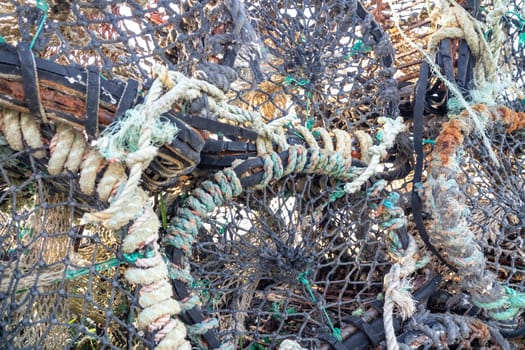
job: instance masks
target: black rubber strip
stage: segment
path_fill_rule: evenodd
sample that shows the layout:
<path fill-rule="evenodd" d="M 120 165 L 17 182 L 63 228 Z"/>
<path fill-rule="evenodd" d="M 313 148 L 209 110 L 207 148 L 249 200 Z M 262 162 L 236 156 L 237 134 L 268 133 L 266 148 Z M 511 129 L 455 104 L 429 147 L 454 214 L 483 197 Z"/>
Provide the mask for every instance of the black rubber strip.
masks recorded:
<path fill-rule="evenodd" d="M 521 326 L 521 327 L 511 331 L 506 330 L 502 329 L 499 329 L 500 333 L 506 338 L 512 339 L 522 337 L 525 335 L 525 325 Z"/>
<path fill-rule="evenodd" d="M 199 164 L 199 168 L 223 168 L 230 167 L 234 161 L 239 160 L 246 160 L 251 157 L 256 157 L 257 155 L 255 152 L 251 154 L 225 155 L 221 155 L 207 154 L 203 153 L 201 156 L 201 160 Z"/>
<path fill-rule="evenodd" d="M 459 52 L 457 64 L 457 77 L 456 81 L 461 90 L 464 94 L 468 93 L 468 83 L 467 79 L 468 75 L 469 61 L 471 60 L 471 56 L 470 49 L 468 45 L 464 39 L 461 39 L 459 45 L 458 53 Z"/>
<path fill-rule="evenodd" d="M 256 152 L 256 145 L 252 143 L 235 141 L 217 140 L 208 139 L 205 143 L 203 150 L 203 152 L 211 153 L 234 152 L 251 153 Z"/>
<path fill-rule="evenodd" d="M 39 86 L 37 68 L 35 58 L 30 48 L 28 43 L 20 42 L 17 48 L 18 56 L 20 63 L 20 68 L 23 81 L 23 85 L 26 105 L 29 110 L 35 117 L 40 117 L 46 124 L 48 121 L 43 108 L 39 90 Z"/>
<path fill-rule="evenodd" d="M 375 347 L 381 342 L 381 336 L 384 334 L 377 334 L 380 333 L 377 329 L 372 328 L 369 324 L 365 322 L 360 318 L 356 316 L 350 316 L 344 319 L 365 334 L 368 339 L 368 343 Z"/>
<path fill-rule="evenodd" d="M 205 142 L 201 136 L 195 129 L 185 122 L 176 117 L 171 113 L 167 113 L 162 116 L 167 118 L 176 125 L 179 130 L 176 136 L 177 139 L 190 146 L 193 150 L 197 152 L 201 152 L 204 146 Z"/>
<path fill-rule="evenodd" d="M 359 350 L 369 349 L 370 347 L 369 337 L 371 336 L 376 339 L 378 343 L 384 339 L 385 334 L 383 322 L 383 318 L 381 316 L 368 324 L 367 329 L 368 335 L 361 331 L 355 333 L 342 342 L 345 348 L 335 347 L 330 343 L 334 349 Z M 442 278 L 440 274 L 436 274 L 432 277 L 416 291 L 413 294 L 413 298 L 420 303 L 425 301 L 436 292 L 440 285 Z M 396 331 L 400 329 L 400 322 L 399 318 L 394 318 L 394 328 Z"/>
<path fill-rule="evenodd" d="M 318 337 L 318 338 L 323 341 L 330 345 L 332 349 L 339 350 L 348 350 L 346 346 L 341 342 L 335 338 L 332 334 L 323 334 Z"/>
<path fill-rule="evenodd" d="M 226 136 L 231 137 L 237 137 L 252 140 L 256 140 L 258 136 L 257 132 L 249 129 L 219 122 L 211 119 L 195 116 L 191 116 L 183 114 L 177 113 L 175 116 L 193 127 L 202 130 L 206 130 L 211 131 L 215 133 L 219 132 Z"/>
<path fill-rule="evenodd" d="M 135 104 L 138 93 L 138 89 L 139 85 L 138 81 L 133 79 L 129 79 L 126 84 L 123 91 L 118 104 L 115 114 L 115 120 L 123 117 L 127 110 L 133 107 Z"/>
<path fill-rule="evenodd" d="M 451 39 L 443 39 L 440 43 L 439 47 L 439 51 L 441 58 L 441 66 L 443 67 L 444 75 L 448 81 L 454 84 L 455 80 L 453 64 L 451 54 Z"/>
<path fill-rule="evenodd" d="M 439 252 L 430 241 L 430 239 L 425 227 L 422 215 L 421 200 L 417 192 L 417 187 L 421 184 L 424 159 L 424 155 L 422 138 L 423 130 L 423 122 L 426 92 L 428 79 L 430 74 L 430 69 L 427 62 L 422 62 L 420 69 L 420 76 L 416 86 L 413 119 L 413 134 L 414 150 L 416 153 L 416 165 L 414 171 L 412 195 L 412 210 L 415 223 L 420 236 L 429 250 L 435 255 L 447 266 L 456 273 L 458 269 L 451 265 Z"/>
<path fill-rule="evenodd" d="M 185 311 L 181 317 L 184 321 L 193 325 L 204 321 L 205 319 L 201 312 L 196 308 L 192 308 L 192 309 Z M 181 266 L 182 264 L 184 253 L 179 249 L 170 245 L 165 248 L 164 253 L 172 263 Z M 171 280 L 176 297 L 180 300 L 186 298 L 190 295 L 186 285 L 184 282 L 177 280 Z M 207 343 L 210 348 L 218 348 L 221 344 L 216 335 L 214 330 L 210 330 L 202 335 L 203 340 Z"/>
<path fill-rule="evenodd" d="M 93 66 L 89 66 L 87 69 L 87 78 L 86 99 L 85 130 L 89 140 L 93 140 L 97 138 L 99 133 L 99 124 L 98 120 L 100 99 L 100 87 L 101 83 L 100 80 L 100 73 L 97 67 Z"/>

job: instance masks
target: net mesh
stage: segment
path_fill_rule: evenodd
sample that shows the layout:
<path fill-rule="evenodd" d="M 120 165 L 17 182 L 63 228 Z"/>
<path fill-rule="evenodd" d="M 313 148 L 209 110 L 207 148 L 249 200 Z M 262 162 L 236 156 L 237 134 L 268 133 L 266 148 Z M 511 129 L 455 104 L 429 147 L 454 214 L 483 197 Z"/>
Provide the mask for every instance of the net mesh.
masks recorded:
<path fill-rule="evenodd" d="M 0 60 L 0 340 L 10 349 L 86 349 L 161 348 L 162 326 L 143 326 L 145 283 L 131 283 L 129 267 L 138 266 L 150 252 L 160 252 L 167 263 L 174 294 L 183 310 L 179 315 L 192 346 L 172 343 L 164 348 L 196 348 L 287 349 L 289 339 L 306 349 L 394 347 L 387 330 L 390 321 L 398 341 L 412 349 L 453 346 L 511 348 L 505 336 L 520 347 L 522 312 L 495 318 L 516 303 L 522 308 L 525 220 L 524 173 L 524 116 L 516 112 L 511 120 L 501 109 L 487 117 L 484 138 L 469 121 L 454 142 L 445 138 L 446 122 L 457 117 L 467 119 L 452 90 L 436 73 L 419 77 L 424 56 L 413 43 L 426 47 L 434 30 L 435 5 L 422 1 L 375 2 L 346 0 L 262 1 L 115 1 L 8 1 L 0 3 L 0 48 L 5 58 Z M 140 186 L 147 190 L 148 204 L 159 219 L 159 247 L 150 240 L 132 254 L 123 242 L 143 219 L 130 219 L 118 228 L 84 224 L 85 214 L 108 209 L 133 177 L 132 166 L 110 152 L 95 155 L 112 126 L 131 116 L 124 111 L 140 103 L 145 106 L 159 76 L 168 88 L 184 81 L 157 68 L 159 64 L 208 85 L 205 93 L 190 95 L 198 88 L 187 86 L 185 97 L 172 104 L 151 133 L 159 140 L 175 126 L 178 133 L 170 142 L 160 142 L 155 158 L 142 170 Z M 523 0 L 505 2 L 460 3 L 475 17 L 487 23 L 494 8 L 506 8 L 499 22 L 484 34 L 489 43 L 503 33 L 508 37 L 499 51 L 501 62 L 496 98 L 490 102 L 523 112 Z M 487 306 L 495 297 L 477 291 L 476 276 L 454 254 L 456 246 L 442 240 L 441 231 L 466 229 L 483 252 L 482 277 L 494 274 L 495 283 L 518 293 L 503 306 Z M 470 92 L 476 90 L 473 69 L 482 61 L 472 56 L 462 81 L 462 40 L 456 38 L 437 51 L 435 65 L 447 79 L 453 78 L 471 105 L 480 103 Z M 438 155 L 457 140 L 457 167 L 449 182 L 457 183 L 457 207 L 435 207 L 431 185 Z M 337 158 L 285 174 L 261 152 L 263 136 L 271 139 L 266 149 L 279 149 L 282 164 L 290 166 L 293 146 L 308 148 L 308 160 L 333 152 L 351 159 L 344 171 L 327 170 Z M 397 271 L 397 290 L 410 291 L 419 304 L 410 320 L 400 323 L 403 302 L 398 302 L 394 322 L 386 311 L 393 294 L 387 282 Z M 218 179 L 216 173 L 233 166 L 244 189 L 234 196 L 218 182 L 224 200 L 205 199 L 216 194 L 207 180 Z M 22 42 L 37 58 L 39 101 L 29 101 L 31 81 L 23 71 Z M 188 221 L 195 239 L 177 245 L 189 258 L 173 259 L 172 233 Z M 425 143 L 422 155 L 415 148 L 418 98 L 424 102 L 421 137 Z M 461 227 L 443 228 L 440 209 L 466 223 Z M 260 114 L 261 119 L 224 121 L 226 104 L 230 115 L 242 110 L 244 117 Z M 140 136 L 122 140 L 129 154 L 141 147 Z M 435 249 L 428 248 L 416 222 L 419 214 Z M 96 131 L 92 131 L 90 106 L 96 103 Z M 413 190 L 423 199 L 422 213 L 417 213 Z M 352 191 L 345 185 L 371 171 Z M 90 185 L 83 180 L 88 167 L 94 175 Z M 401 114 L 405 129 L 398 130 L 394 120 Z M 39 103 L 45 113 L 36 114 L 31 102 Z M 424 177 L 413 183 L 419 165 Z M 452 272 L 440 259 L 448 261 L 458 271 Z M 408 260 L 415 262 L 411 270 L 405 270 Z M 89 88 L 97 85 L 96 100 Z M 179 290 L 181 281 L 191 294 Z M 133 85 L 137 93 L 126 97 Z"/>

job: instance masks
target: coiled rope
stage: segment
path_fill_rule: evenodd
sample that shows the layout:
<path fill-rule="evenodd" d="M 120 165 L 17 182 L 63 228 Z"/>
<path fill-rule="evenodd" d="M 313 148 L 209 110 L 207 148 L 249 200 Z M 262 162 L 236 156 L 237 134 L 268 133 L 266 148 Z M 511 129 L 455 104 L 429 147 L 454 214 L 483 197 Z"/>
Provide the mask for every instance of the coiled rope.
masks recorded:
<path fill-rule="evenodd" d="M 129 266 L 124 276 L 131 282 L 140 286 L 139 304 L 144 308 L 137 317 L 137 328 L 155 333 L 156 349 L 190 348 L 189 342 L 185 340 L 186 328 L 179 320 L 170 317 L 194 306 L 196 299 L 192 298 L 184 305 L 174 299 L 167 277 L 192 282 L 188 263 L 181 267 L 171 263 L 167 267 L 157 243 L 160 224 L 146 193 L 140 186 L 141 174 L 155 156 L 158 147 L 175 136 L 177 129 L 159 121 L 161 114 L 171 109 L 175 103 L 195 100 L 205 94 L 208 98 L 210 112 L 216 113 L 221 120 L 253 128 L 258 132 L 257 149 L 263 161 L 264 174 L 261 182 L 255 186 L 261 189 L 272 181 L 292 173 L 325 174 L 349 182 L 345 186 L 345 193 L 355 193 L 377 171 L 381 160 L 393 145 L 396 136 L 406 129 L 402 118 L 393 119 L 382 117 L 377 121 L 385 127 L 376 136 L 377 144 L 373 145 L 369 136 L 357 134 L 362 154 L 368 165 L 365 169 L 352 167 L 352 140 L 349 134 L 341 130 L 334 130 L 332 136 L 326 129 L 316 128 L 311 131 L 299 124 L 296 116 L 287 116 L 265 125 L 259 113 L 250 113 L 227 103 L 223 91 L 208 83 L 157 67 L 158 78 L 154 82 L 143 104 L 127 112 L 125 119 L 108 127 L 96 142 L 96 149 L 88 145 L 82 133 L 62 124 L 56 125 L 56 133 L 50 144 L 51 157 L 48 166 L 48 172 L 55 174 L 65 171 L 80 172 L 80 187 L 83 193 L 94 193 L 96 176 L 106 164 L 106 169 L 96 189 L 100 199 L 110 201 L 110 207 L 97 213 L 85 213 L 81 224 L 100 224 L 111 230 L 116 230 L 129 224 L 128 234 L 121 243 Z M 241 193 L 243 188 L 233 167 L 216 173 L 213 180 L 204 182 L 186 201 L 186 207 L 180 209 L 177 217 L 172 222 L 162 243 L 171 245 L 190 253 L 192 244 L 204 217 L 217 207 Z M 4 111 L 4 132 L 9 143 L 14 149 L 23 149 L 25 143 L 33 149 L 42 145 L 28 141 L 41 139 L 35 119 Z M 308 147 L 286 143 L 285 130 L 291 125 L 304 138 Z M 213 321 L 192 326 L 191 332 L 199 334 L 213 326 Z M 34 123 L 25 132 L 14 120 Z M 289 156 L 284 163 L 274 150 L 287 151 Z M 229 348 L 232 344 L 223 344 L 222 348 Z M 323 148 L 319 147 L 318 140 L 322 142 Z M 130 174 L 126 178 L 126 167 Z"/>
<path fill-rule="evenodd" d="M 322 174 L 346 181 L 351 180 L 345 187 L 346 193 L 353 193 L 361 188 L 362 184 L 374 174 L 380 159 L 392 145 L 397 134 L 405 129 L 401 117 L 394 120 L 386 118 L 380 118 L 380 122 L 386 126 L 378 134 L 379 145 L 371 146 L 368 151 L 373 159 L 365 170 L 357 169 L 352 166 L 351 150 L 348 134 L 336 133 L 336 145 L 334 146 L 327 132 L 314 129 L 312 133 L 305 127 L 296 127 L 297 131 L 303 136 L 309 148 L 299 145 L 285 145 L 288 155 L 284 160 L 274 151 L 261 156 L 263 164 L 263 175 L 261 181 L 252 187 L 263 188 L 271 182 L 290 174 Z M 207 215 L 226 202 L 241 194 L 243 190 L 242 179 L 243 174 L 237 174 L 237 170 L 243 165 L 237 164 L 230 168 L 217 172 L 212 179 L 204 182 L 185 200 L 185 204 L 180 208 L 168 227 L 167 234 L 161 241 L 161 246 L 173 246 L 185 252 L 186 256 L 181 267 L 170 263 L 170 277 L 192 284 L 193 279 L 185 267 L 189 266 L 188 259 L 194 241 L 203 222 Z M 409 274 L 410 268 L 403 260 L 400 264 L 401 270 L 392 277 L 392 285 L 396 278 L 400 279 Z M 411 260 L 416 248 L 413 241 L 407 252 L 407 262 Z M 325 146 L 322 150 L 315 138 L 315 133 L 322 140 Z M 391 292 L 392 298 L 401 305 L 405 304 L 396 298 L 397 294 Z M 222 347 L 226 348 L 233 345 L 225 343 Z M 391 207 L 391 211 L 395 211 L 395 207 Z"/>

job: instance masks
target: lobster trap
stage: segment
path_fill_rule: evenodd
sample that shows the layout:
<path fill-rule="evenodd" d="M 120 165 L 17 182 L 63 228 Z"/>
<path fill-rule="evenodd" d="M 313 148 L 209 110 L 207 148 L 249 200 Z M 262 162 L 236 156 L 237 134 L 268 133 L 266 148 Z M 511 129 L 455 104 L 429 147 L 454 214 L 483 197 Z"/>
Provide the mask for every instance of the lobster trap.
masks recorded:
<path fill-rule="evenodd" d="M 453 1 L 429 2 L 333 0 L 269 1 L 126 1 L 10 0 L 0 4 L 0 337 L 7 349 L 343 349 L 520 348 L 525 328 L 523 323 L 525 250 L 523 243 L 525 212 L 523 56 L 525 45 L 525 17 L 522 0 L 503 2 Z"/>

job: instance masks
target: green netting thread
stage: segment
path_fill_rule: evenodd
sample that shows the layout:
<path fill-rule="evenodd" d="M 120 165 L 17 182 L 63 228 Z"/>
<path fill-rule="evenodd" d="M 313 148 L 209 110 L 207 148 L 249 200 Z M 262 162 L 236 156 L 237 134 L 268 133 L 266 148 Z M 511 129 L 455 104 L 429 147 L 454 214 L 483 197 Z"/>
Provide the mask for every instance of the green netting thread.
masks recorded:
<path fill-rule="evenodd" d="M 329 327 L 332 332 L 332 334 L 337 340 L 342 341 L 342 336 L 340 328 L 335 327 L 324 305 L 320 305 L 322 306 L 318 306 L 328 323 Z M 298 275 L 297 278 L 305 287 L 313 303 L 316 304 L 318 302 L 312 289 L 311 284 L 307 277 L 309 272 L 303 272 Z"/>

